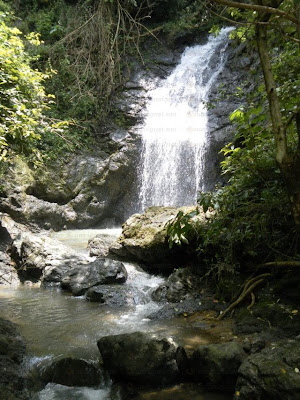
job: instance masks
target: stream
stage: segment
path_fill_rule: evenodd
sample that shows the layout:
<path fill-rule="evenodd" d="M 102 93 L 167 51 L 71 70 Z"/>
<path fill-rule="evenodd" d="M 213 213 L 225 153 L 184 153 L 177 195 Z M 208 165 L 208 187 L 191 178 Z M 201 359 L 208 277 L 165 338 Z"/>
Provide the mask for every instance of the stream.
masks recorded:
<path fill-rule="evenodd" d="M 27 344 L 27 367 L 31 369 L 40 369 L 57 359 L 70 356 L 96 361 L 100 358 L 96 343 L 99 338 L 108 335 L 140 331 L 151 333 L 165 337 L 170 337 L 180 344 L 204 344 L 217 340 L 205 328 L 204 324 L 191 324 L 184 317 L 163 321 L 150 320 L 147 316 L 155 311 L 159 310 L 160 306 L 151 300 L 150 295 L 151 291 L 164 281 L 163 277 L 146 274 L 138 265 L 130 263 L 124 263 L 128 273 L 128 278 L 126 284 L 134 294 L 137 303 L 129 307 L 115 308 L 100 304 L 86 301 L 84 297 L 74 297 L 57 288 L 45 289 L 36 286 L 0 287 L 0 315 L 16 323 Z M 110 399 L 111 382 L 106 380 L 97 388 L 72 388 L 50 383 L 33 398 L 37 400 L 95 400 L 106 400 Z M 220 394 L 204 393 L 202 389 L 189 388 L 179 386 L 171 392 L 166 389 L 156 393 L 160 397 L 151 396 L 146 398 L 167 400 L 169 399 L 226 400 L 230 398 Z M 80 231 L 65 231 L 55 234 L 56 238 L 76 249 L 81 253 L 87 253 L 87 239 L 100 232 L 93 230 L 84 230 Z M 102 234 L 112 233 L 101 230 Z M 191 392 L 189 397 L 187 390 Z"/>

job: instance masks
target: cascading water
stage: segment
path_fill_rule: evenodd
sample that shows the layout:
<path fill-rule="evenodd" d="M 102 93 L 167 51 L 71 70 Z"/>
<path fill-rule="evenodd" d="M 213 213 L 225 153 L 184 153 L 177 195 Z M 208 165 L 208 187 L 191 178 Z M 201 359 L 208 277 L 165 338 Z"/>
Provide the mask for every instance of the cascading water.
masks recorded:
<path fill-rule="evenodd" d="M 151 95 L 152 99 L 149 104 L 145 123 L 141 131 L 142 143 L 142 154 L 140 178 L 140 211 L 151 205 L 176 206 L 187 205 L 196 203 L 198 190 L 205 190 L 205 184 L 202 177 L 203 173 L 203 158 L 205 150 L 208 146 L 207 139 L 207 110 L 205 105 L 211 88 L 222 70 L 226 60 L 225 51 L 228 44 L 228 35 L 232 28 L 223 28 L 218 37 L 210 36 L 206 44 L 187 48 L 182 55 L 180 63 L 160 87 L 152 91 Z M 218 62 L 211 65 L 217 54 Z"/>

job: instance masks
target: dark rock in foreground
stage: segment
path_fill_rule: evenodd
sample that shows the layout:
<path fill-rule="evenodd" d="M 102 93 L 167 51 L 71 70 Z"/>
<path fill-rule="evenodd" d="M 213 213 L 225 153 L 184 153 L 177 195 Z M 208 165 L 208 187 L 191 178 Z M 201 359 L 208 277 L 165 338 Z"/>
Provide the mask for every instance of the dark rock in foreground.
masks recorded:
<path fill-rule="evenodd" d="M 91 287 L 102 284 L 123 283 L 127 280 L 127 272 L 123 264 L 123 263 L 109 259 L 99 259 L 87 264 L 78 266 L 74 268 L 65 275 L 62 280 L 61 287 L 65 290 L 71 291 L 73 295 L 78 296 L 82 295 Z"/>
<path fill-rule="evenodd" d="M 25 353 L 25 345 L 23 340 L 17 331 L 15 325 L 9 321 L 0 318 L 0 400 L 24 400 L 29 398 L 26 388 L 27 383 L 24 370 L 23 371 L 22 363 Z"/>
<path fill-rule="evenodd" d="M 43 371 L 41 375 L 41 379 L 46 383 L 50 383 L 51 382 L 67 386 L 94 386 L 99 385 L 101 376 L 99 369 L 93 364 L 82 359 L 78 359 L 69 357 L 71 358 L 64 358 L 54 362 Z"/>
<path fill-rule="evenodd" d="M 283 341 L 272 344 L 261 352 L 250 356 L 243 362 L 239 370 L 236 388 L 235 400 L 300 400 L 300 338 L 296 340 L 291 340 L 287 343 Z"/>
<path fill-rule="evenodd" d="M 235 342 L 227 342 L 229 343 L 212 344 L 201 346 L 192 354 L 188 362 L 189 366 L 190 374 L 199 381 L 203 383 L 212 390 L 217 391 L 222 391 L 230 393 L 234 392 L 236 382 L 239 368 L 246 356 L 242 344 Z"/>
<path fill-rule="evenodd" d="M 171 340 L 165 339 L 158 339 L 141 332 L 135 332 L 135 333 L 116 335 L 104 337 L 99 340 L 97 344 L 103 359 L 104 368 L 110 373 L 112 377 L 118 380 L 141 384 L 142 385 L 165 385 L 175 381 L 179 374 L 176 358 L 177 348 Z"/>

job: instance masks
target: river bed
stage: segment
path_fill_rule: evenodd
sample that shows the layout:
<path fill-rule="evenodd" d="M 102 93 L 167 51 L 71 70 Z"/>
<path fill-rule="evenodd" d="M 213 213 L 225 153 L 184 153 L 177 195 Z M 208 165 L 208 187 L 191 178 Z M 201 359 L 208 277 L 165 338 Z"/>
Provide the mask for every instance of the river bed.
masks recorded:
<path fill-rule="evenodd" d="M 128 278 L 126 283 L 136 299 L 136 304 L 129 307 L 122 307 L 116 308 L 97 303 L 87 302 L 84 297 L 75 297 L 57 288 L 46 289 L 34 286 L 23 285 L 18 287 L 0 287 L 0 316 L 8 319 L 18 324 L 20 331 L 27 343 L 27 363 L 29 368 L 41 368 L 56 359 L 71 356 L 96 361 L 100 358 L 96 343 L 99 338 L 108 335 L 140 331 L 151 333 L 164 337 L 170 337 L 179 344 L 203 344 L 213 342 L 217 340 L 199 321 L 192 321 L 187 318 L 180 317 L 165 321 L 150 320 L 148 316 L 152 313 L 159 310 L 161 306 L 151 300 L 151 291 L 164 281 L 164 278 L 146 273 L 137 265 L 130 263 L 124 263 L 128 273 Z M 36 399 L 43 400 L 95 400 L 109 400 L 110 383 L 107 382 L 98 388 L 70 388 L 59 385 L 49 384 L 37 395 Z M 56 236 L 61 236 L 61 240 L 81 252 L 86 251 L 87 240 L 95 231 L 66 231 Z M 168 400 L 172 394 L 174 400 L 182 398 L 187 389 L 183 389 L 179 385 L 177 390 L 171 392 L 167 390 L 145 394 L 145 399 L 157 399 Z M 190 395 L 186 400 L 227 400 L 228 397 L 217 394 L 205 393 L 199 389 L 196 396 L 194 387 Z M 72 236 L 78 238 L 72 241 Z"/>

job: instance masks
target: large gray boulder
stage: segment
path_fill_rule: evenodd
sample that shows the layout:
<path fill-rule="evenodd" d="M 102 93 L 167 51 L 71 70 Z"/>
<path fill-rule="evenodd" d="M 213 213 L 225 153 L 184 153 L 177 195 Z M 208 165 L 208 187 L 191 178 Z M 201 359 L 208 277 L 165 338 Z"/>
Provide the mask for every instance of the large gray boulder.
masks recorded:
<path fill-rule="evenodd" d="M 167 223 L 173 220 L 181 209 L 185 213 L 193 211 L 196 207 L 184 207 L 180 208 L 170 207 L 155 207 L 148 208 L 143 214 L 135 214 L 128 219 L 123 225 L 122 234 L 116 242 L 110 246 L 110 253 L 114 254 L 127 259 L 136 260 L 145 263 L 153 269 L 164 270 L 172 270 L 176 265 L 182 261 L 179 256 L 178 247 L 169 248 L 167 232 Z M 193 218 L 192 223 L 206 223 L 205 213 L 202 213 Z"/>
<path fill-rule="evenodd" d="M 45 285 L 50 284 L 59 284 L 63 275 L 75 266 L 90 263 L 92 259 L 84 255 L 79 253 L 57 240 L 50 237 L 48 233 L 44 232 L 36 233 L 31 232 L 27 227 L 14 221 L 10 216 L 0 213 L 0 219 L 2 231 L 6 236 L 5 246 L 6 253 L 1 258 L 0 265 L 4 257 L 5 265 L 14 268 L 14 272 L 22 282 L 28 280 L 33 281 L 37 281 L 41 280 Z M 8 252 L 10 258 L 8 263 L 7 256 Z M 1 254 L 2 246 L 0 252 Z"/>
<path fill-rule="evenodd" d="M 51 382 L 67 386 L 94 386 L 99 385 L 101 377 L 100 371 L 98 367 L 93 363 L 80 359 L 69 357 L 55 361 L 44 369 L 41 374 L 41 378 L 44 383 L 49 383 Z"/>
<path fill-rule="evenodd" d="M 59 284 L 65 274 L 72 270 L 75 266 L 89 263 L 92 260 L 58 241 L 47 236 L 37 235 L 27 232 L 18 234 L 11 247 L 11 258 L 15 261 L 17 270 L 21 281 L 31 280 L 35 282 L 41 280 L 44 285 L 53 284 Z"/>
<path fill-rule="evenodd" d="M 97 342 L 103 361 L 104 368 L 109 372 L 112 377 L 118 380 L 147 385 L 155 384 L 156 385 L 164 385 L 175 381 L 178 376 L 179 372 L 176 360 L 177 347 L 170 339 L 159 339 L 147 334 L 140 332 L 103 337 Z"/>
<path fill-rule="evenodd" d="M 71 291 L 73 295 L 78 296 L 82 295 L 90 288 L 96 285 L 118 283 L 124 283 L 127 278 L 127 272 L 123 263 L 121 262 L 109 259 L 98 259 L 93 262 L 77 266 L 65 274 L 62 280 L 61 285 L 62 289 Z"/>
<path fill-rule="evenodd" d="M 37 171 L 30 168 L 26 162 L 19 158 L 15 158 L 8 174 L 0 182 L 4 192 L 0 204 L 0 211 L 7 213 L 15 220 L 23 224 L 37 226 L 41 228 L 59 230 L 69 228 L 84 228 L 92 226 L 107 219 L 111 219 L 114 224 L 120 224 L 125 220 L 124 208 L 129 208 L 128 192 L 134 183 L 136 148 L 133 144 L 134 140 L 130 134 L 123 136 L 114 131 L 109 141 L 112 145 L 107 152 L 100 148 L 94 151 L 73 155 L 63 161 L 58 160 L 47 169 Z"/>
<path fill-rule="evenodd" d="M 300 400 L 300 338 L 296 340 L 289 340 L 289 342 L 283 341 L 272 344 L 261 352 L 250 356 L 243 362 L 238 372 L 238 378 L 236 386 L 235 400 Z"/>
<path fill-rule="evenodd" d="M 246 356 L 246 354 L 241 343 L 236 342 L 227 342 L 229 343 L 211 344 L 198 347 L 191 355 L 188 362 L 190 373 L 191 375 L 211 389 L 215 391 L 221 391 L 230 393 L 234 392 L 236 382 L 239 368 Z"/>

